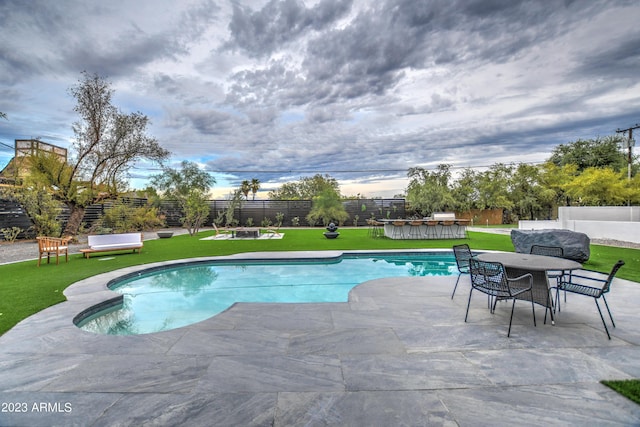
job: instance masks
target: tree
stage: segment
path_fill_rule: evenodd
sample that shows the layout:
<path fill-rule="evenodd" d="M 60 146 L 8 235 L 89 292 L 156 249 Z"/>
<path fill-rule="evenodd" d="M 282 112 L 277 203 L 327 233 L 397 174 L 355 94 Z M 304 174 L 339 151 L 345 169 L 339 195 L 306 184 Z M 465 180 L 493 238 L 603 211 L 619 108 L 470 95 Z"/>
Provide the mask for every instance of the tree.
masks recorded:
<path fill-rule="evenodd" d="M 62 210 L 61 203 L 54 199 L 48 189 L 30 177 L 26 177 L 24 181 L 23 187 L 4 188 L 0 188 L 0 196 L 8 198 L 10 200 L 14 200 L 20 204 L 33 224 L 33 228 L 37 236 L 60 236 L 61 228 L 58 218 Z"/>
<path fill-rule="evenodd" d="M 430 215 L 434 212 L 452 210 L 455 208 L 455 203 L 450 186 L 451 176 L 450 165 L 444 164 L 440 164 L 435 171 L 431 172 L 420 167 L 410 168 L 407 175 L 410 179 L 407 191 L 407 200 L 413 210 L 417 211 L 420 215 L 425 216 Z"/>
<path fill-rule="evenodd" d="M 66 205 L 69 210 L 69 217 L 63 235 L 72 236 L 77 234 L 87 206 L 97 203 L 103 200 L 116 198 L 127 186 L 125 178 L 128 171 L 137 160 L 144 159 L 160 163 L 169 157 L 169 152 L 161 147 L 155 139 L 145 134 L 150 120 L 140 112 L 126 114 L 118 110 L 112 103 L 113 91 L 109 82 L 100 76 L 84 73 L 77 85 L 70 88 L 69 92 L 76 100 L 75 110 L 81 119 L 73 125 L 75 140 L 72 146 L 75 156 L 67 164 L 37 155 L 32 161 L 32 173 L 40 179 L 40 184 L 46 186 L 55 199 Z"/>
<path fill-rule="evenodd" d="M 321 220 L 325 226 L 332 222 L 337 222 L 341 224 L 348 220 L 349 216 L 343 205 L 338 192 L 330 188 L 326 188 L 317 195 L 313 197 L 312 209 L 306 218 L 309 223 L 315 223 L 319 220 Z"/>
<path fill-rule="evenodd" d="M 470 168 L 465 168 L 460 174 L 459 178 L 453 183 L 451 193 L 455 202 L 456 210 L 461 212 L 465 212 L 470 210 L 477 206 L 479 195 L 477 187 L 478 177 L 479 173 Z"/>
<path fill-rule="evenodd" d="M 591 206 L 622 205 L 627 202 L 629 195 L 627 184 L 626 174 L 615 171 L 611 168 L 602 168 L 592 167 L 585 170 L 579 175 L 565 185 L 565 190 L 574 200 L 578 200 L 581 205 Z"/>
<path fill-rule="evenodd" d="M 616 171 L 626 170 L 627 164 L 627 156 L 619 149 L 624 139 L 620 134 L 615 136 L 599 137 L 592 139 L 585 140 L 579 139 L 576 141 L 566 144 L 561 144 L 553 149 L 549 161 L 558 166 L 563 166 L 569 164 L 573 164 L 577 166 L 577 170 L 581 172 L 591 167 L 609 167 Z"/>
<path fill-rule="evenodd" d="M 568 206 L 571 204 L 571 200 L 565 189 L 567 184 L 573 180 L 578 175 L 577 166 L 574 164 L 567 164 L 561 167 L 549 161 L 542 165 L 541 170 L 541 183 L 546 190 L 552 192 L 552 203 L 559 205 Z"/>
<path fill-rule="evenodd" d="M 243 180 L 240 187 L 240 191 L 243 195 L 244 193 L 245 199 L 249 200 L 248 199 L 248 195 L 251 190 L 251 185 L 249 181 L 247 180 Z"/>
<path fill-rule="evenodd" d="M 151 177 L 151 185 L 159 191 L 166 200 L 176 200 L 182 211 L 184 216 L 181 218 L 183 225 L 188 231 L 191 236 L 197 233 L 209 214 L 209 208 L 207 202 L 207 196 L 211 187 L 216 183 L 215 178 L 198 168 L 197 164 L 187 161 L 182 161 L 180 171 L 169 167 L 163 167 L 163 173 Z"/>
<path fill-rule="evenodd" d="M 2 112 L 0 112 L 0 118 L 2 118 L 6 120 L 8 120 L 6 113 Z"/>
<path fill-rule="evenodd" d="M 519 219 L 535 219 L 541 217 L 547 217 L 550 207 L 547 203 L 546 197 L 542 197 L 544 193 L 543 188 L 540 183 L 540 168 L 529 164 L 521 163 L 516 166 L 511 178 L 512 185 L 510 197 Z"/>
<path fill-rule="evenodd" d="M 285 183 L 277 190 L 269 192 L 269 198 L 273 200 L 308 200 L 319 194 L 325 190 L 330 189 L 340 195 L 338 182 L 333 178 L 328 175 L 317 174 L 312 177 L 302 177 L 299 182 L 291 183 Z"/>
<path fill-rule="evenodd" d="M 513 208 L 513 203 L 509 195 L 512 188 L 511 179 L 513 172 L 513 166 L 498 163 L 493 165 L 479 176 L 478 187 L 479 196 L 478 203 L 478 208 L 483 209 L 491 209 L 500 208 L 509 210 Z"/>
<path fill-rule="evenodd" d="M 251 181 L 250 186 L 253 197 L 253 200 L 256 200 L 255 199 L 256 194 L 260 188 L 260 182 L 257 178 L 253 178 Z"/>

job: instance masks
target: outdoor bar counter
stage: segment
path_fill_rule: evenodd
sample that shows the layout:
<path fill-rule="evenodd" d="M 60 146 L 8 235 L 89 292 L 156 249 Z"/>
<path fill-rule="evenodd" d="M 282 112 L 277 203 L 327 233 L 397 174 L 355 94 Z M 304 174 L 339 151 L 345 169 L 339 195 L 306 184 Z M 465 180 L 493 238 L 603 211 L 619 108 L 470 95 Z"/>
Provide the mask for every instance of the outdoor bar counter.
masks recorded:
<path fill-rule="evenodd" d="M 467 232 L 467 227 L 471 220 L 454 218 L 440 219 L 385 219 L 380 221 L 384 223 L 384 236 L 393 239 L 464 239 L 468 237 Z"/>

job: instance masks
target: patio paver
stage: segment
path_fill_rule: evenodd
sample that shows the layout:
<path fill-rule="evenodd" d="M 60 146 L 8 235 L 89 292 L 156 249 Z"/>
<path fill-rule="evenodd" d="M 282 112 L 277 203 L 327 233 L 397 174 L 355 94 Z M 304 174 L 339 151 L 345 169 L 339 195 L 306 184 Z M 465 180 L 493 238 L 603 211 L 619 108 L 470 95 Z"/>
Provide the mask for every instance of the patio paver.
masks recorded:
<path fill-rule="evenodd" d="M 617 279 L 608 298 L 617 325 L 608 341 L 593 301 L 569 295 L 554 326 L 543 323 L 544 310 L 537 306 L 538 327 L 532 325 L 530 304 L 516 304 L 511 339 L 506 336 L 511 303 L 499 304 L 495 314 L 489 314 L 484 296 L 474 294 L 468 323 L 463 322 L 470 284 L 463 279 L 454 301 L 450 296 L 456 277 L 420 277 L 380 279 L 361 284 L 352 291 L 349 302 L 310 304 L 238 304 L 206 321 L 175 330 L 139 336 L 101 336 L 75 328 L 71 320 L 80 311 L 109 295 L 103 284 L 120 273 L 109 273 L 76 283 L 66 290 L 68 301 L 29 317 L 0 338 L 0 410 L 0 425 L 48 426 L 177 425 L 255 426 L 326 425 L 463 425 L 640 425 L 640 406 L 600 384 L 599 380 L 640 378 L 639 284 Z"/>

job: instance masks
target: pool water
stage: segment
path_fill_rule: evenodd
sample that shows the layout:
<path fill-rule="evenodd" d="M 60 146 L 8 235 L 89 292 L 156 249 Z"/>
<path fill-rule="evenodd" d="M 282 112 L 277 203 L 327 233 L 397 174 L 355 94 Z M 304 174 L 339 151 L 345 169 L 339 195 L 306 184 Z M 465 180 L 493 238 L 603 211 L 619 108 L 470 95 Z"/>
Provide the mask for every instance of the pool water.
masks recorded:
<path fill-rule="evenodd" d="M 172 267 L 129 278 L 109 287 L 124 296 L 121 304 L 81 320 L 77 325 L 85 330 L 98 333 L 117 335 L 143 334 L 173 329 L 205 320 L 227 309 L 236 302 L 275 302 L 280 303 L 347 302 L 349 292 L 354 286 L 369 280 L 386 277 L 433 276 L 457 274 L 455 259 L 451 252 L 422 254 L 344 255 L 336 259 L 256 262 L 246 261 L 233 263 L 215 262 L 204 264 L 189 264 L 178 267 Z"/>

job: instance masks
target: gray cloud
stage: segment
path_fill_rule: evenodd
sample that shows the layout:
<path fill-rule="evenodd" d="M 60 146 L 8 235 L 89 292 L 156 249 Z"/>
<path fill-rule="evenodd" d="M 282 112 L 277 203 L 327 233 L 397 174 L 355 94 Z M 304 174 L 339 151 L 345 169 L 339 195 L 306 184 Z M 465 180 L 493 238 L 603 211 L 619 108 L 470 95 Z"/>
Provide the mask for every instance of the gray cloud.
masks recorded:
<path fill-rule="evenodd" d="M 7 143 L 18 137 L 45 136 L 48 141 L 71 142 L 70 124 L 76 119 L 66 89 L 77 81 L 81 70 L 103 74 L 113 80 L 118 105 L 123 109 L 140 110 L 151 117 L 153 135 L 173 153 L 176 164 L 185 159 L 201 162 L 231 184 L 258 176 L 267 186 L 314 173 L 330 173 L 338 179 L 368 183 L 405 176 L 407 168 L 419 165 L 429 167 L 444 162 L 459 166 L 491 164 L 496 161 L 543 161 L 556 144 L 603 135 L 640 120 L 637 74 L 640 57 L 640 34 L 632 17 L 640 14 L 640 6 L 635 1 L 460 0 L 352 0 L 321 0 L 310 5 L 294 0 L 236 1 L 190 0 L 183 2 L 152 0 L 102 2 L 70 0 L 30 2 L 7 0 L 0 3 L 0 110 L 8 114 L 10 121 L 0 121 L 0 142 Z"/>
<path fill-rule="evenodd" d="M 246 51 L 249 55 L 258 57 L 267 55 L 300 38 L 308 30 L 318 31 L 331 24 L 348 12 L 351 7 L 352 0 L 322 0 L 312 8 L 307 8 L 300 0 L 271 0 L 260 10 L 254 12 L 235 3 L 233 7 L 233 16 L 229 25 L 232 37 L 227 46 L 233 48 L 237 47 Z"/>

